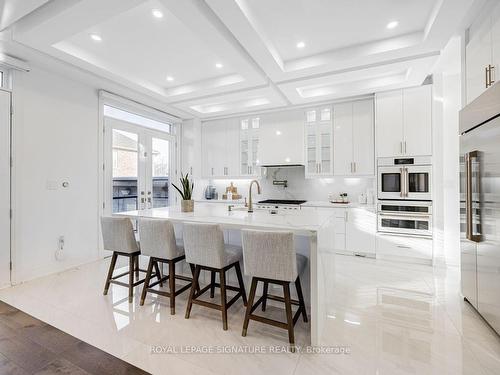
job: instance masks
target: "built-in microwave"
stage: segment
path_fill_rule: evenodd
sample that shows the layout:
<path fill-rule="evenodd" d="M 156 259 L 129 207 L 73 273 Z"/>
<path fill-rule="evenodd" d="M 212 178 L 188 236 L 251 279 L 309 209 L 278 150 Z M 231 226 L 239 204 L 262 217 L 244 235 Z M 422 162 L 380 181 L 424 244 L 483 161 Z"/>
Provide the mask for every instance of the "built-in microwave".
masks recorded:
<path fill-rule="evenodd" d="M 411 200 L 423 200 L 428 201 L 432 200 L 432 163 L 430 157 L 410 157 L 408 158 L 379 158 L 377 163 L 378 165 L 378 199 Z"/>

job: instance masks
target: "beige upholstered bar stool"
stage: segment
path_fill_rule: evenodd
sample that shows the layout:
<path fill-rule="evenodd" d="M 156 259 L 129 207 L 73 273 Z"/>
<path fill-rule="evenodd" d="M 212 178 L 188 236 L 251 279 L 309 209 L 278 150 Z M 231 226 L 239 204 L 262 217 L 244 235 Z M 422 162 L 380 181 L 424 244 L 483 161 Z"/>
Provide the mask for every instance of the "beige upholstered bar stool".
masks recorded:
<path fill-rule="evenodd" d="M 141 307 L 143 305 L 148 292 L 158 294 L 169 298 L 171 314 L 175 315 L 175 297 L 190 288 L 192 284 L 192 278 L 176 274 L 176 264 L 185 259 L 184 249 L 182 245 L 177 244 L 173 225 L 169 220 L 151 219 L 141 219 L 139 222 L 139 233 L 141 248 L 141 254 L 150 257 L 140 302 Z M 158 263 L 164 263 L 168 264 L 169 272 L 167 276 L 160 277 L 158 281 L 151 283 L 154 267 L 156 274 L 160 274 Z M 156 285 L 161 284 L 167 279 L 169 283 L 169 292 L 153 289 Z M 188 281 L 188 284 L 176 290 L 176 280 Z M 194 274 L 194 265 L 190 264 L 192 274 Z"/>
<path fill-rule="evenodd" d="M 224 331 L 228 329 L 227 316 L 228 309 L 241 297 L 245 306 L 247 302 L 243 280 L 239 263 L 242 259 L 242 251 L 240 247 L 225 245 L 223 232 L 220 226 L 216 224 L 211 224 L 185 223 L 183 233 L 185 253 L 187 262 L 195 265 L 195 270 L 186 312 L 185 318 L 189 320 L 192 305 L 196 304 L 221 311 Z M 198 299 L 200 296 L 213 287 L 220 287 L 221 295 L 221 303 L 220 305 Z M 220 283 L 216 284 L 213 276 L 211 283 L 203 288 L 199 289 L 199 276 L 201 270 L 205 270 L 219 274 Z M 234 266 L 238 280 L 239 287 L 227 285 L 226 280 L 226 272 Z M 236 295 L 229 301 L 227 301 L 227 290 L 236 291 Z"/>
<path fill-rule="evenodd" d="M 103 246 L 105 250 L 112 251 L 113 253 L 104 289 L 104 295 L 107 295 L 111 283 L 129 288 L 128 300 L 130 304 L 133 299 L 133 288 L 138 285 L 144 282 L 144 279 L 139 280 L 139 271 L 146 272 L 139 269 L 139 261 L 140 249 L 135 237 L 133 227 L 131 220 L 127 218 L 111 217 L 101 217 L 101 225 L 103 240 Z M 129 257 L 129 267 L 128 271 L 114 276 L 113 275 L 118 256 Z M 130 276 L 127 283 L 116 280 L 126 275 Z M 136 280 L 134 282 L 134 273 Z"/>
<path fill-rule="evenodd" d="M 253 277 L 243 327 L 242 336 L 246 336 L 249 320 L 253 320 L 279 327 L 287 330 L 292 351 L 295 351 L 294 326 L 301 314 L 305 323 L 308 321 L 299 275 L 305 268 L 307 261 L 306 257 L 295 252 L 293 232 L 279 232 L 248 230 L 242 230 L 242 239 L 245 275 Z M 264 317 L 253 313 L 261 303 L 264 312 L 267 299 L 284 302 L 287 321 L 282 322 Z M 268 284 L 277 284 L 283 286 L 284 297 L 276 296 L 268 294 Z M 254 302 L 258 282 L 264 282 L 263 294 L 254 305 Z M 290 296 L 290 282 L 294 282 L 297 290 L 298 300 L 292 300 Z M 292 316 L 292 305 L 299 305 L 298 310 Z"/>

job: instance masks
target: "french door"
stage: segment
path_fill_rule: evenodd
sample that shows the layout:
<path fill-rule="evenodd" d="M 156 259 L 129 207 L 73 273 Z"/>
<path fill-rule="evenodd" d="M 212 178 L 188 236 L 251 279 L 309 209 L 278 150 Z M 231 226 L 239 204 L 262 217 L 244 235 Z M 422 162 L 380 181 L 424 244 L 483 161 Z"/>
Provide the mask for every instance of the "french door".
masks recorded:
<path fill-rule="evenodd" d="M 10 130 L 11 126 L 10 119 L 11 97 L 10 92 L 0 90 L 0 288 L 6 286 L 10 285 L 11 238 L 10 205 L 11 201 L 10 194 L 11 185 L 10 162 Z"/>
<path fill-rule="evenodd" d="M 170 206 L 171 190 L 170 186 L 175 170 L 175 137 L 170 134 L 142 127 L 117 119 L 105 117 L 105 189 L 104 212 L 108 214 L 119 212 L 165 207 Z"/>

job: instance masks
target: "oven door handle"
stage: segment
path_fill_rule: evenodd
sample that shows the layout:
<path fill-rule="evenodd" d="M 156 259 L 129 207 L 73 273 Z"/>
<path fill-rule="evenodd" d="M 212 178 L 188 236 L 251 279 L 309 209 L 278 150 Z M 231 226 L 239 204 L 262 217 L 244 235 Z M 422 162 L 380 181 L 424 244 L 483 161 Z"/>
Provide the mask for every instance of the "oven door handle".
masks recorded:
<path fill-rule="evenodd" d="M 404 168 L 400 168 L 400 197 L 402 197 L 403 199 L 405 192 L 405 185 L 404 187 L 405 181 L 404 172 Z"/>
<path fill-rule="evenodd" d="M 409 175 L 408 168 L 405 167 L 404 169 L 405 181 L 405 197 L 408 197 L 409 193 Z"/>

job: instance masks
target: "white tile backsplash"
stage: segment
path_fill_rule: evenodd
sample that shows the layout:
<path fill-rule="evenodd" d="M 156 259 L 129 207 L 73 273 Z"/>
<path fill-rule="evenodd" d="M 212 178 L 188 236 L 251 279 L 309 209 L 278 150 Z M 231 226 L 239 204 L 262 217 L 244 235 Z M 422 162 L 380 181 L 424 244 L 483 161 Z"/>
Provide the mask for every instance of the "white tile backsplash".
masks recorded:
<path fill-rule="evenodd" d="M 305 179 L 304 167 L 288 168 L 268 168 L 267 173 L 258 179 L 261 185 L 262 193 L 256 200 L 269 199 L 285 199 L 322 200 L 328 200 L 328 194 L 332 193 L 337 195 L 343 192 L 348 193 L 349 200 L 357 203 L 358 197 L 361 193 L 366 193 L 368 189 L 372 189 L 375 194 L 375 177 L 341 177 L 325 178 Z M 210 183 L 216 186 L 219 196 L 225 192 L 225 188 L 230 185 L 231 180 L 238 189 L 238 192 L 245 198 L 248 194 L 248 189 L 251 179 L 239 179 L 211 180 L 199 179 L 195 181 L 195 199 L 203 198 L 205 187 Z M 274 186 L 272 183 L 274 175 L 277 180 L 288 180 L 288 185 L 287 189 L 280 186 Z M 256 190 L 252 194 L 256 194 Z"/>

